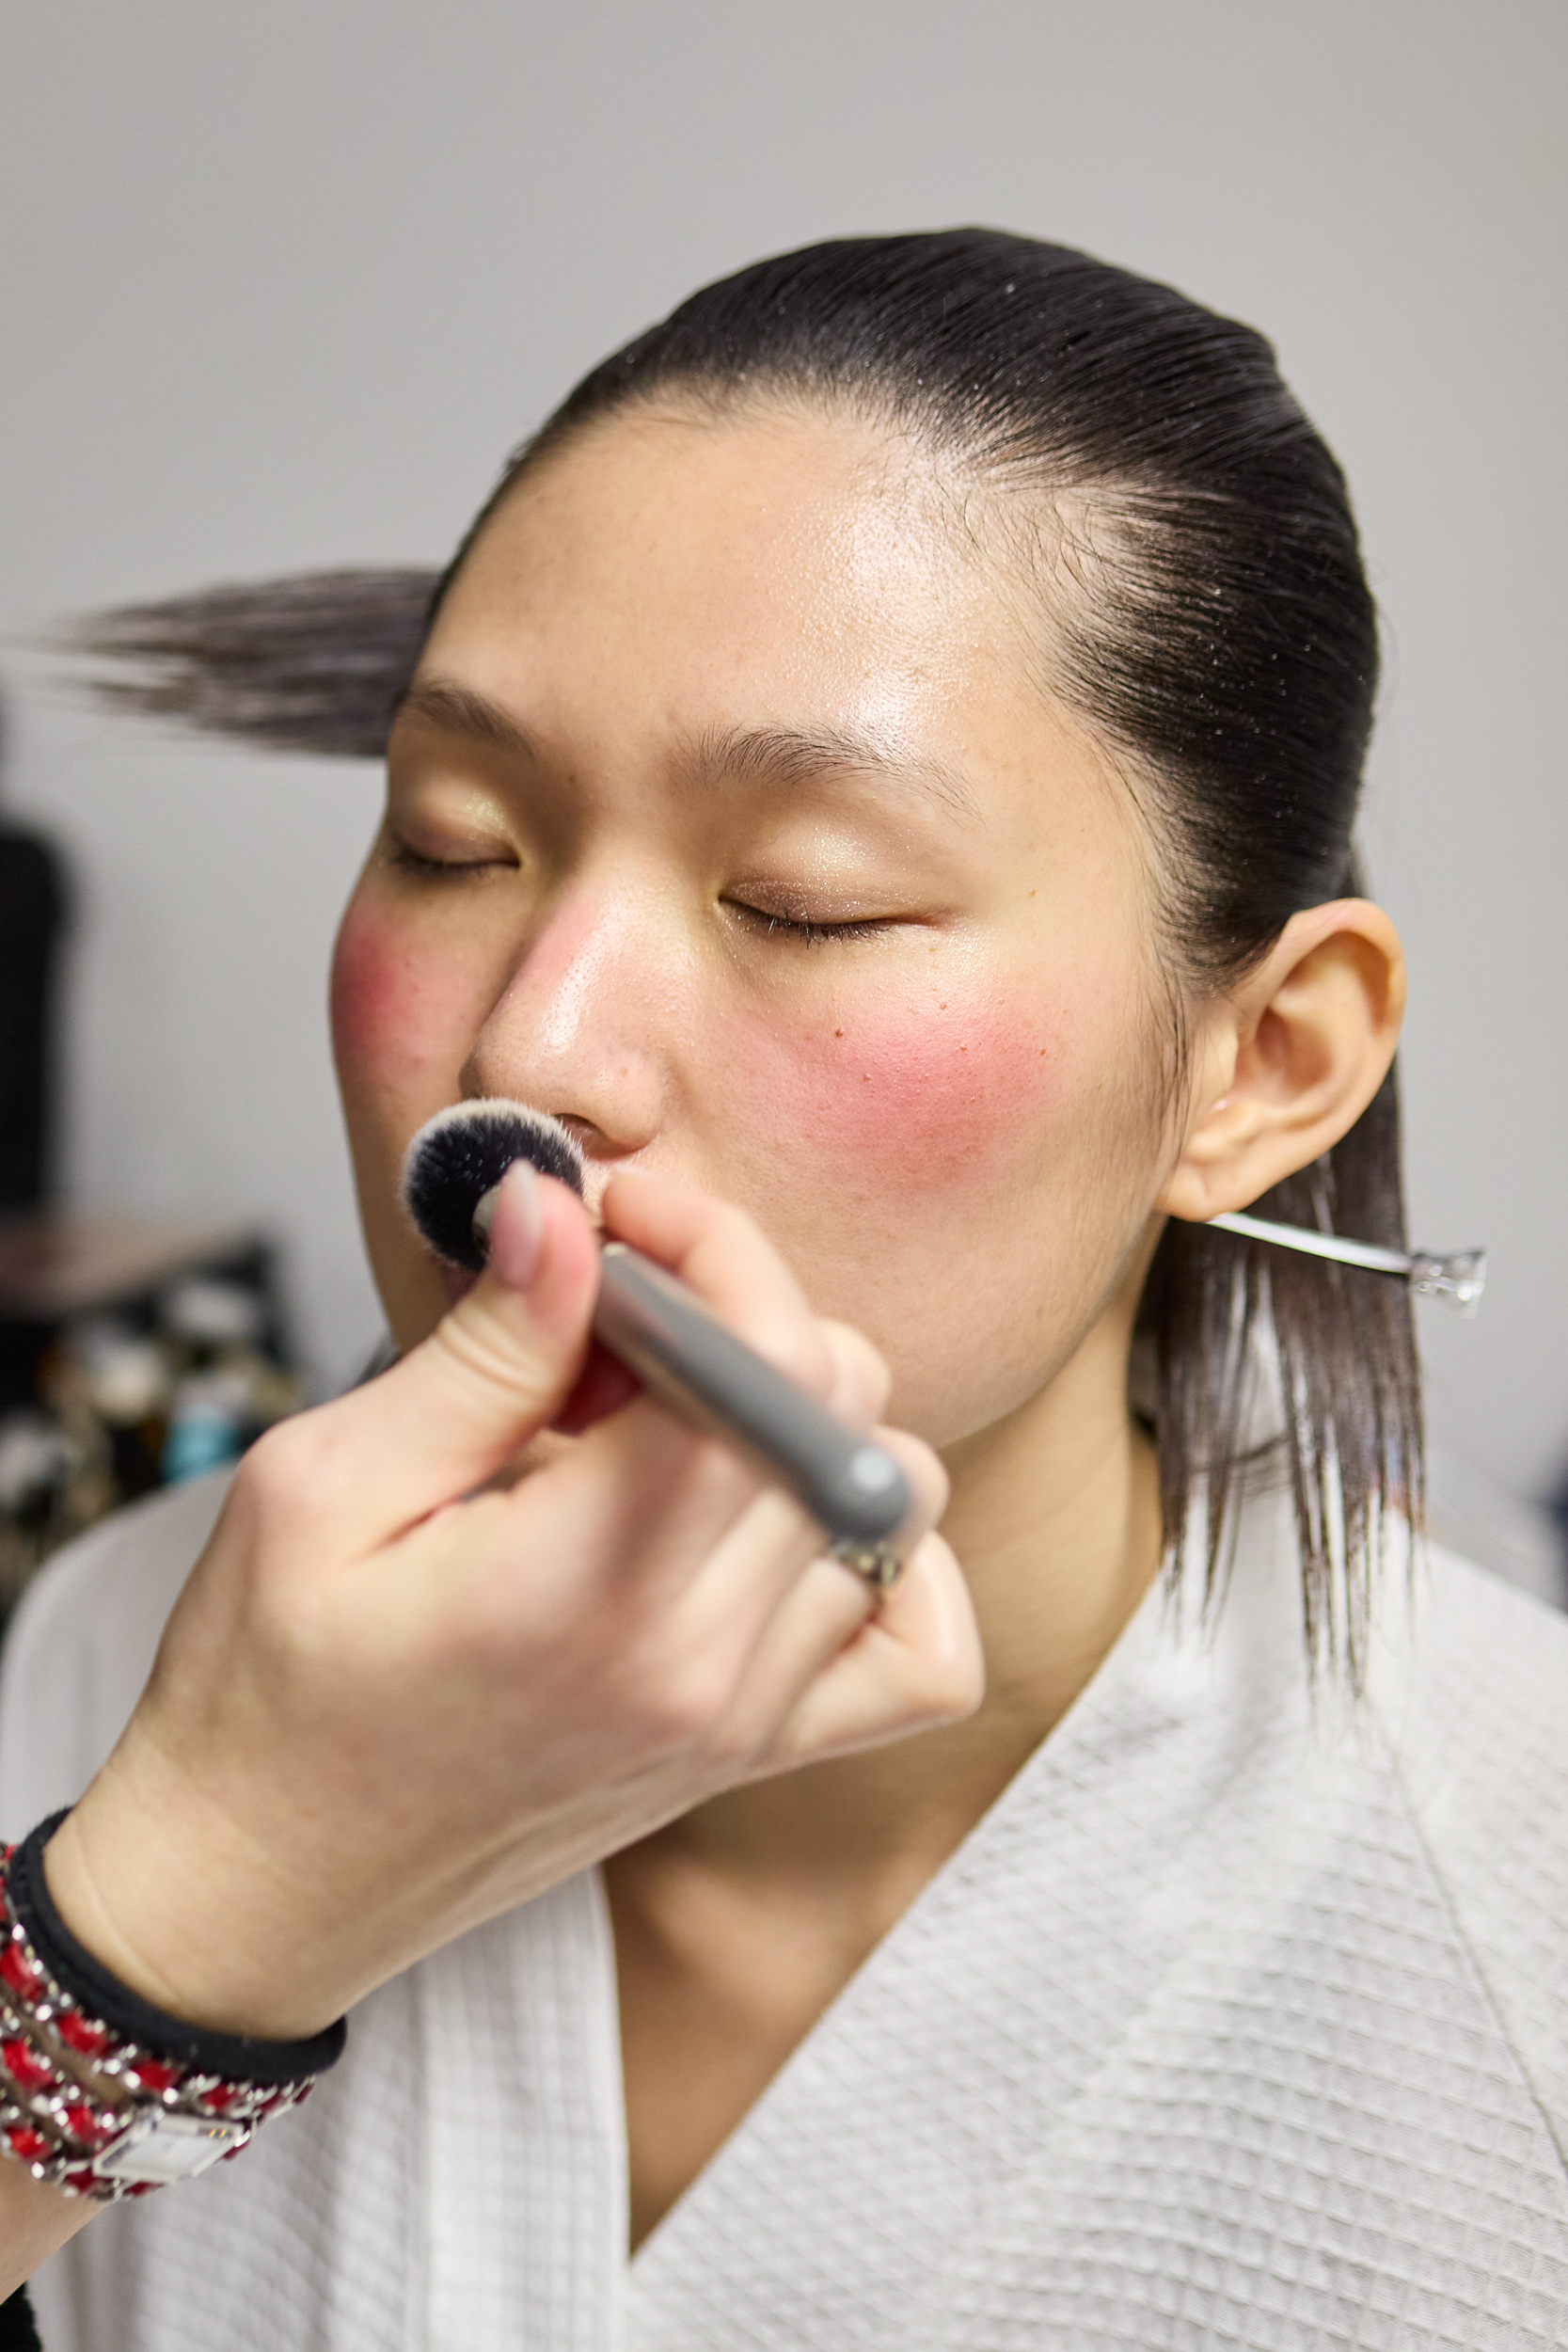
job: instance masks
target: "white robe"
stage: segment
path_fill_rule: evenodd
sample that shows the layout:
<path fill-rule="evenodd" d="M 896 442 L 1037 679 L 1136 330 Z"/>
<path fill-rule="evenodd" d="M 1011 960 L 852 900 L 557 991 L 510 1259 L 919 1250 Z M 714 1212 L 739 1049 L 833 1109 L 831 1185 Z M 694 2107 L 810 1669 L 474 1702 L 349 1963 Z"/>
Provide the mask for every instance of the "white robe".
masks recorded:
<path fill-rule="evenodd" d="M 95 2220 L 34 2282 L 47 2352 L 1306 2352 L 1306 2347 L 1546 2351 L 1568 2339 L 1568 1621 L 1442 1556 L 1423 1578 L 1413 1636 L 1390 1606 L 1365 1710 L 1307 1699 L 1292 1540 L 1279 1507 L 1250 1510 L 1233 1586 L 1212 1639 L 1179 1628 L 1155 1592 L 1077 1705 L 836 2002 L 687 2195 L 630 2264 L 613 1953 L 598 1875 L 591 1871 L 420 1965 L 356 2010 L 345 2058 L 305 2110 L 272 2124 L 236 2164 Z M 0 1694 L 0 1825 L 12 1836 L 80 1789 L 132 1705 L 166 1612 L 219 1495 L 211 1482 L 145 1506 L 74 1547 L 24 1604 Z"/>

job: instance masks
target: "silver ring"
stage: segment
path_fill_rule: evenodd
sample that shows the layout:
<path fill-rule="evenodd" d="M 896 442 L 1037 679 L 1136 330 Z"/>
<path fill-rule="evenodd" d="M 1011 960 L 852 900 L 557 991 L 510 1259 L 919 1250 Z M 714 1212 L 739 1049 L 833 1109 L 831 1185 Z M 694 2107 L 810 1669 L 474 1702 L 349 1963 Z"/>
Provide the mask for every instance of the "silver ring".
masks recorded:
<path fill-rule="evenodd" d="M 860 1578 L 880 1596 L 889 1591 L 903 1572 L 905 1559 L 886 1542 L 868 1545 L 852 1538 L 843 1538 L 829 1547 L 827 1556 Z"/>

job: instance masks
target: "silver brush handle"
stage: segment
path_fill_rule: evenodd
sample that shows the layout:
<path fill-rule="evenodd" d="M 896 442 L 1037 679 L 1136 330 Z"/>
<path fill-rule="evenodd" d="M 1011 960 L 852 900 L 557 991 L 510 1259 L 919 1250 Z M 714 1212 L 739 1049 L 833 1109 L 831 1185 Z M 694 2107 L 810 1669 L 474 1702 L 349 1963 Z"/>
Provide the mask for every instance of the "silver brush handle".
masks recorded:
<path fill-rule="evenodd" d="M 785 1377 L 715 1319 L 687 1286 L 641 1253 L 613 1241 L 603 1249 L 600 1292 L 594 1317 L 594 1335 L 660 1400 L 689 1421 L 735 1439 L 762 1459 L 797 1496 L 837 1546 L 869 1552 L 891 1542 L 911 1513 L 912 1498 L 905 1470 L 887 1448 L 859 1434 Z"/>

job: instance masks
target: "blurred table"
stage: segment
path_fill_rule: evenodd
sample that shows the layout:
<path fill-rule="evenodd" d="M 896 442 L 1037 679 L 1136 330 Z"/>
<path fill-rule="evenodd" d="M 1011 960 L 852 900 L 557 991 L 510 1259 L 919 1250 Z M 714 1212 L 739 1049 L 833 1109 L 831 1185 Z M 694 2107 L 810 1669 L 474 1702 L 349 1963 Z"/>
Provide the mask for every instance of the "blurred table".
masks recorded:
<path fill-rule="evenodd" d="M 155 1289 L 181 1273 L 231 1261 L 254 1247 L 254 1236 L 231 1230 L 176 1225 L 120 1216 L 100 1216 L 55 1211 L 0 1219 L 0 1321 L 44 1325 L 73 1314 L 107 1309 Z"/>
<path fill-rule="evenodd" d="M 289 1347 L 273 1244 L 251 1229 L 53 1210 L 0 1218 L 0 1620 L 50 1553 L 119 1503 L 233 1459 L 263 1428 L 300 1403 L 300 1386 Z"/>
<path fill-rule="evenodd" d="M 64 1324 L 86 1315 L 115 1313 L 149 1322 L 156 1298 L 173 1280 L 194 1274 L 209 1274 L 241 1281 L 266 1300 L 267 1323 L 260 1343 L 281 1363 L 289 1360 L 271 1243 L 252 1230 L 182 1224 L 126 1216 L 52 1211 L 0 1219 L 0 1411 L 33 1398 L 38 1364 Z"/>

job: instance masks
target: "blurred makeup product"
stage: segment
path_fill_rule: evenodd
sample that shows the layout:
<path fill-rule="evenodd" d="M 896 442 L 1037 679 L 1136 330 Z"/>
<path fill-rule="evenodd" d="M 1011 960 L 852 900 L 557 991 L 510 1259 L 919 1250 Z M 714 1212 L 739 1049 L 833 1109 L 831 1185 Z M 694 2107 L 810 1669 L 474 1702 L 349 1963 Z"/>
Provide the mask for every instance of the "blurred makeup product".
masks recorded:
<path fill-rule="evenodd" d="M 1280 1225 L 1240 1213 L 1219 1215 L 1207 1221 L 1212 1227 L 1277 1247 L 1406 1279 L 1414 1293 L 1439 1297 L 1466 1318 L 1475 1315 L 1482 1295 L 1486 1271 L 1486 1250 L 1475 1248 L 1441 1254 L 1418 1250 L 1408 1252 L 1305 1228 Z"/>
<path fill-rule="evenodd" d="M 901 1562 L 895 1541 L 913 1501 L 903 1468 L 887 1449 L 859 1434 L 768 1364 L 718 1321 L 689 1288 L 640 1252 L 612 1240 L 602 1248 L 600 1290 L 593 1319 L 594 1335 L 660 1401 L 688 1421 L 761 1459 L 827 1531 L 831 1554 L 881 1590 L 894 1581 Z M 401 1180 L 404 1205 L 427 1246 L 448 1263 L 472 1271 L 483 1270 L 496 1187 L 518 1158 L 583 1195 L 583 1157 L 569 1132 L 555 1119 L 520 1103 L 492 1099 L 451 1106 L 427 1122 L 410 1142 Z"/>

